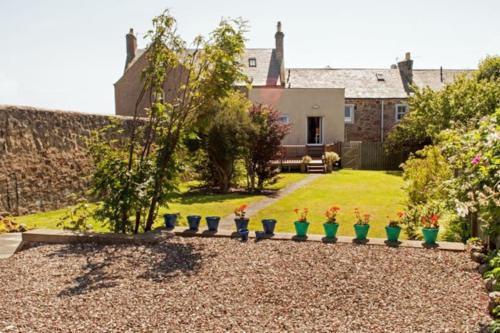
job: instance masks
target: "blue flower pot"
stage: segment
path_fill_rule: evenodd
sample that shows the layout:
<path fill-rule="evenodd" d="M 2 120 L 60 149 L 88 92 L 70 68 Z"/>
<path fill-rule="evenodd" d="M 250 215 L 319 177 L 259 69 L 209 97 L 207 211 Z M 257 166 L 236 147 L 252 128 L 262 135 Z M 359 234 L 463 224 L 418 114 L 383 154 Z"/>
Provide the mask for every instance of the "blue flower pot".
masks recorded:
<path fill-rule="evenodd" d="M 248 228 L 249 219 L 247 218 L 235 218 L 236 231 L 239 232 L 240 228 L 241 229 L 247 230 Z"/>
<path fill-rule="evenodd" d="M 187 217 L 189 228 L 189 230 L 194 231 L 198 231 L 201 218 L 201 216 L 197 215 L 189 215 Z"/>
<path fill-rule="evenodd" d="M 277 221 L 274 219 L 263 219 L 262 222 L 263 228 L 265 233 L 268 234 L 274 234 L 274 232 L 275 226 Z"/>
<path fill-rule="evenodd" d="M 219 223 L 220 219 L 220 217 L 216 216 L 207 216 L 206 219 L 208 230 L 211 231 L 217 232 L 218 230 Z"/>
<path fill-rule="evenodd" d="M 176 227 L 177 219 L 178 214 L 163 214 L 165 226 L 167 229 L 172 229 Z"/>
<path fill-rule="evenodd" d="M 246 241 L 248 240 L 249 232 L 247 229 L 241 229 L 238 231 L 242 241 Z"/>

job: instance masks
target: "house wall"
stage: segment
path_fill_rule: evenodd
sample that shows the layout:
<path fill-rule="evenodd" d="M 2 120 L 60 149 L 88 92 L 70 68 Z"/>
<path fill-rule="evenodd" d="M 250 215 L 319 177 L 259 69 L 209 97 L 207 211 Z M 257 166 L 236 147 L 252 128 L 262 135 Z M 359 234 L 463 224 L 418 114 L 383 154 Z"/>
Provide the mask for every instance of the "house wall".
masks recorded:
<path fill-rule="evenodd" d="M 352 104 L 355 106 L 354 117 L 354 123 L 345 123 L 345 141 L 381 142 L 382 133 L 385 139 L 396 123 L 396 113 L 395 108 L 397 104 L 407 104 L 407 99 L 379 99 L 357 98 L 345 98 L 345 104 Z M 384 106 L 383 131 L 381 127 L 382 119 L 381 121 L 382 101 Z"/>
<path fill-rule="evenodd" d="M 326 144 L 344 140 L 344 89 L 332 88 L 303 89 L 299 88 L 290 88 L 286 89 L 276 88 L 253 88 L 249 94 L 249 99 L 255 103 L 261 103 L 273 106 L 284 115 L 289 116 L 289 122 L 292 126 L 291 132 L 284 139 L 283 144 L 296 145 L 305 145 L 307 141 L 306 134 L 307 116 L 318 116 L 323 117 L 323 139 Z"/>
<path fill-rule="evenodd" d="M 143 88 L 142 71 L 146 68 L 147 62 L 145 52 L 133 63 L 119 80 L 114 84 L 115 92 L 115 111 L 116 115 L 125 116 L 133 116 L 135 111 L 135 106 Z M 180 67 L 168 74 L 168 80 L 164 83 L 165 100 L 172 100 L 177 92 L 179 83 L 184 79 L 185 80 L 187 73 Z M 151 105 L 149 93 L 146 93 L 144 97 L 138 104 L 138 116 L 145 116 L 145 111 L 143 110 Z"/>

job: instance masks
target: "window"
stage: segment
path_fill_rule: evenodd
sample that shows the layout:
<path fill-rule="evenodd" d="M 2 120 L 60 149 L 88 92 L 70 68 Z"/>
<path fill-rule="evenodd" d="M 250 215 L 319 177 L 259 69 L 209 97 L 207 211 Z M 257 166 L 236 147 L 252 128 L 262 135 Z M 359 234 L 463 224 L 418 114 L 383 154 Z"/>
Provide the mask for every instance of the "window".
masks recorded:
<path fill-rule="evenodd" d="M 289 119 L 288 115 L 282 115 L 278 117 L 278 121 L 284 124 L 288 124 L 289 123 Z"/>
<path fill-rule="evenodd" d="M 404 116 L 407 112 L 408 110 L 408 106 L 405 104 L 396 104 L 395 109 L 395 116 L 396 122 L 399 122 Z"/>
<path fill-rule="evenodd" d="M 249 58 L 249 67 L 256 67 L 257 65 L 256 58 Z"/>
<path fill-rule="evenodd" d="M 377 82 L 378 81 L 385 81 L 384 75 L 381 73 L 376 73 Z"/>
<path fill-rule="evenodd" d="M 344 115 L 344 119 L 346 123 L 353 123 L 354 121 L 354 105 L 350 104 L 346 104 L 345 107 Z"/>

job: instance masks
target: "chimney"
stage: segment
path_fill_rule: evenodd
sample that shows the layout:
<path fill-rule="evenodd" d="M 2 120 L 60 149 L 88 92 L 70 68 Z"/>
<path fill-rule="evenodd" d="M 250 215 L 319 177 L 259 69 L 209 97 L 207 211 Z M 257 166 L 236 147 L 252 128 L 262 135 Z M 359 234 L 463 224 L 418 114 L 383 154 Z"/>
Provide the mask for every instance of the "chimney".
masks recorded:
<path fill-rule="evenodd" d="M 277 30 L 275 34 L 275 48 L 276 58 L 279 64 L 280 68 L 280 78 L 281 84 L 284 88 L 285 84 L 285 76 L 284 55 L 284 34 L 282 31 L 281 27 L 281 23 L 282 22 L 278 21 L 277 26 Z"/>
<path fill-rule="evenodd" d="M 444 67 L 440 66 L 440 81 L 443 82 L 444 81 L 443 74 L 443 68 Z"/>
<path fill-rule="evenodd" d="M 137 48 L 137 40 L 134 34 L 133 28 L 130 28 L 129 32 L 126 36 L 126 48 L 127 56 L 126 60 L 125 69 L 126 70 L 131 62 L 135 57 Z"/>
<path fill-rule="evenodd" d="M 405 57 L 406 58 L 402 61 L 398 62 L 398 66 L 401 76 L 403 80 L 403 83 L 407 92 L 410 92 L 410 87 L 413 82 L 413 59 L 412 61 L 410 52 L 406 52 Z"/>

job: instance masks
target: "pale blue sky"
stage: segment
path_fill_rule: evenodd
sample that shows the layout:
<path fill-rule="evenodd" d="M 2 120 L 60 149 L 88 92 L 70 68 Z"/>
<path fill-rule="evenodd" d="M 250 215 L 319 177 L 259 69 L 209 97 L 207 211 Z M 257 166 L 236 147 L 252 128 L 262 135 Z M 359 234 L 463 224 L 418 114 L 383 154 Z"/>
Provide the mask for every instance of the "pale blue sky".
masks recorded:
<path fill-rule="evenodd" d="M 417 1 L 373 0 L 316 1 L 238 0 L 195 1 L 187 0 L 158 1 L 120 0 L 38 0 L 0 0 L 0 104 L 16 104 L 65 109 L 94 113 L 114 113 L 114 95 L 113 84 L 122 74 L 125 58 L 125 34 L 131 26 L 139 33 L 144 33 L 150 26 L 151 18 L 168 7 L 177 18 L 181 35 L 189 41 L 198 33 L 206 34 L 214 28 L 221 17 L 242 17 L 250 21 L 247 47 L 273 47 L 276 21 L 282 20 L 285 37 L 285 62 L 287 67 L 370 67 L 387 68 L 407 51 L 412 51 L 415 68 L 475 68 L 479 60 L 488 54 L 500 54 L 500 0 L 421 0 Z M 146 43 L 139 37 L 139 48 Z"/>

